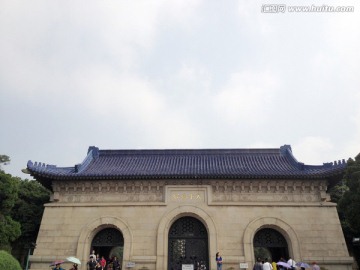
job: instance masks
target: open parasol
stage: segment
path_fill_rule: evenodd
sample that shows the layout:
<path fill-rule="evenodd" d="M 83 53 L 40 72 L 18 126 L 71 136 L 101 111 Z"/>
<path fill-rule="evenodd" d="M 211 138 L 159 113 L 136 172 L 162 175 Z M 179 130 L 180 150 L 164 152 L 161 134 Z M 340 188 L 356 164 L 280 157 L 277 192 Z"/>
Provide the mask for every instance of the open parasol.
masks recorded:
<path fill-rule="evenodd" d="M 77 258 L 72 256 L 71 257 L 67 257 L 66 260 L 73 263 L 80 265 L 81 265 L 81 261 Z"/>
<path fill-rule="evenodd" d="M 61 264 L 65 262 L 64 260 L 57 260 L 53 262 L 48 266 L 55 266 L 59 264 Z"/>
<path fill-rule="evenodd" d="M 291 265 L 285 262 L 280 261 L 276 263 L 278 264 L 276 265 L 279 265 L 290 269 L 291 267 Z"/>
<path fill-rule="evenodd" d="M 297 262 L 295 265 L 299 267 L 308 268 L 310 268 L 310 265 L 304 262 Z"/>

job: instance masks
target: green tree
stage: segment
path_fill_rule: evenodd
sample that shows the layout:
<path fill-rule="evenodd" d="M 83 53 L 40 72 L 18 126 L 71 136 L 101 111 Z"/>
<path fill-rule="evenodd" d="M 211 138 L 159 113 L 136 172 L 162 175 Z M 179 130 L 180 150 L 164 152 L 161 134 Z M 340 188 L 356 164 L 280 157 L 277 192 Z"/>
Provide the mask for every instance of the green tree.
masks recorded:
<path fill-rule="evenodd" d="M 0 164 L 3 163 L 11 162 L 10 161 L 10 157 L 6 155 L 0 155 Z"/>
<path fill-rule="evenodd" d="M 0 270 L 5 270 L 9 269 L 14 270 L 20 270 L 22 269 L 19 263 L 12 255 L 7 252 L 3 250 L 0 250 Z"/>
<path fill-rule="evenodd" d="M 21 224 L 21 235 L 12 245 L 12 253 L 24 264 L 29 249 L 36 240 L 39 231 L 45 203 L 49 202 L 50 192 L 39 183 L 28 179 L 24 180 L 18 179 L 19 183 L 18 198 L 12 210 L 12 218 Z"/>
<path fill-rule="evenodd" d="M 17 221 L 21 223 L 22 230 L 21 239 L 23 240 L 28 239 L 28 243 L 35 242 L 40 225 L 45 203 L 49 202 L 50 192 L 40 184 L 38 182 L 26 179 L 20 181 L 19 186 L 18 198 L 12 210 L 12 218 Z"/>
<path fill-rule="evenodd" d="M 348 188 L 343 195 L 339 201 L 339 208 L 343 213 L 349 227 L 354 233 L 360 234 L 360 154 L 355 157 L 355 160 L 351 159 L 348 161 L 348 165 L 344 175 L 344 179 L 345 183 Z"/>
<path fill-rule="evenodd" d="M 29 249 L 34 246 L 38 233 L 44 209 L 44 204 L 49 202 L 50 195 L 50 191 L 48 190 L 36 181 L 24 180 L 18 177 L 13 177 L 9 174 L 7 174 L 0 168 L 0 249 L 4 249 L 12 253 L 20 262 L 25 263 Z M 5 164 L 10 161 L 10 157 L 4 155 L 0 155 L 0 165 Z"/>
<path fill-rule="evenodd" d="M 20 227 L 20 223 L 12 219 L 11 214 L 12 208 L 13 208 L 18 197 L 18 191 L 19 185 L 17 179 L 6 173 L 0 170 L 0 249 L 11 250 L 11 242 L 15 241 L 19 237 L 21 233 Z"/>
<path fill-rule="evenodd" d="M 10 162 L 10 157 L 6 155 L 0 155 L 0 172 L 2 169 L 2 164 L 6 165 L 6 164 Z"/>
<path fill-rule="evenodd" d="M 352 240 L 355 237 L 360 237 L 360 153 L 355 158 L 355 160 L 349 159 L 347 163 L 347 166 L 343 180 L 345 187 L 343 187 L 343 193 L 338 202 L 338 210 L 340 219 L 346 240 L 350 244 L 349 246 L 353 253 L 355 258 L 360 266 L 360 251 L 358 246 L 351 246 Z"/>

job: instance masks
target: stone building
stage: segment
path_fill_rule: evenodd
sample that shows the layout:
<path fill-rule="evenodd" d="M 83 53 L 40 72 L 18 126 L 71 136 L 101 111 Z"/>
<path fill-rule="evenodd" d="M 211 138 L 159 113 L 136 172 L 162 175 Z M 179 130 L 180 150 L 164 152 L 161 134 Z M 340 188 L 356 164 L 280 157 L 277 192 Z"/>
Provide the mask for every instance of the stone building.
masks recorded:
<path fill-rule="evenodd" d="M 64 259 L 69 256 L 76 256 L 83 262 L 80 269 L 85 270 L 87 261 L 92 250 L 106 258 L 117 256 L 122 265 L 122 269 L 176 270 L 181 269 L 216 269 L 215 254 L 220 251 L 224 260 L 223 269 L 252 269 L 256 256 L 276 261 L 282 257 L 310 263 L 314 261 L 329 270 L 349 270 L 353 261 L 346 247 L 335 204 L 330 201 L 328 189 L 340 180 L 346 166 L 345 160 L 316 166 L 300 163 L 294 157 L 289 145 L 274 149 L 201 149 L 179 150 L 100 150 L 96 147 L 90 147 L 83 163 L 70 167 L 60 167 L 29 161 L 27 167 L 33 177 L 52 192 L 51 201 L 46 205 L 34 253 L 30 259 L 32 270 L 49 269 L 49 263 L 57 259 Z"/>

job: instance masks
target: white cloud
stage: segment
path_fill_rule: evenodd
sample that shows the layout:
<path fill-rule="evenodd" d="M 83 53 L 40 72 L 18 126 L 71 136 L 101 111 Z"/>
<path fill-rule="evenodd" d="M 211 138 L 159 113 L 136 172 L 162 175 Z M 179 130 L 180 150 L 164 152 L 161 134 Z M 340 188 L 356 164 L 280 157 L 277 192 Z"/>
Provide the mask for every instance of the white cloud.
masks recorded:
<path fill-rule="evenodd" d="M 265 142 L 261 141 L 257 141 L 257 142 L 252 143 L 247 146 L 247 148 L 255 148 L 259 149 L 266 148 L 278 148 L 282 145 L 274 145 L 274 143 Z"/>
<path fill-rule="evenodd" d="M 93 117 L 97 117 L 101 116 L 102 121 L 108 124 L 107 131 L 120 135 L 123 133 L 133 133 L 133 135 L 142 138 L 138 143 L 142 145 L 146 144 L 153 145 L 152 147 L 178 147 L 187 145 L 194 146 L 196 141 L 199 141 L 197 131 L 182 110 L 172 106 L 167 100 L 167 93 L 160 93 L 155 86 L 150 80 L 139 77 L 133 74 L 122 74 L 117 76 L 109 70 L 104 69 L 101 73 L 96 70 L 87 71 L 88 77 L 84 77 L 78 83 L 81 89 L 86 89 L 86 94 L 81 97 L 81 107 L 86 109 Z M 81 90 L 77 95 L 81 96 Z"/>
<path fill-rule="evenodd" d="M 213 104 L 214 108 L 224 121 L 233 124 L 241 122 L 251 124 L 260 124 L 267 120 L 267 109 L 272 105 L 279 83 L 276 75 L 269 72 L 246 72 L 236 73 L 232 74 L 229 80 L 225 85 L 213 98 Z"/>
<path fill-rule="evenodd" d="M 358 2 L 348 1 L 343 5 L 356 5 L 354 13 L 340 14 L 261 14 L 261 4 L 268 2 L 223 2 L 195 0 L 157 1 L 146 0 L 132 1 L 42 1 L 28 2 L 12 0 L 2 2 L 0 21 L 0 111 L 9 118 L 2 120 L 2 127 L 6 131 L 0 148 L 23 168 L 28 159 L 65 165 L 73 163 L 77 151 L 81 158 L 89 145 L 110 148 L 237 147 L 278 147 L 286 143 L 292 145 L 295 157 L 307 164 L 317 164 L 356 155 L 360 151 L 359 71 L 360 55 L 357 49 L 360 45 Z"/>
<path fill-rule="evenodd" d="M 194 84 L 198 82 L 203 86 L 198 90 L 200 91 L 204 89 L 208 89 L 211 81 L 211 76 L 208 70 L 202 65 L 198 63 L 194 63 L 191 61 L 187 61 L 189 62 L 183 62 L 177 74 L 176 75 L 177 80 L 180 82 L 187 82 L 193 84 Z"/>
<path fill-rule="evenodd" d="M 344 130 L 344 138 L 348 137 L 350 139 L 344 139 L 342 145 L 344 145 L 339 151 L 342 157 L 346 159 L 351 158 L 355 158 L 360 152 L 360 106 L 358 106 L 353 110 L 354 114 L 347 116 L 350 120 L 352 128 L 351 130 Z M 357 104 L 360 104 L 360 93 L 356 93 L 353 97 L 357 102 Z"/>
<path fill-rule="evenodd" d="M 48 2 L 34 2 L 30 9 L 21 2 L 13 1 L 7 4 L 0 19 L 0 30 L 2 34 L 0 45 L 0 57 L 2 61 L 0 68 L 4 82 L 21 98 L 24 94 L 48 93 L 60 83 L 74 77 L 74 73 L 83 73 L 89 68 L 98 69 L 105 65 L 114 72 L 123 73 L 136 72 L 146 51 L 151 50 L 157 37 L 160 24 L 176 21 L 186 20 L 190 16 L 194 16 L 193 11 L 199 5 L 200 1 L 177 1 L 171 5 L 164 1 L 95 1 L 90 3 L 65 1 L 60 5 L 56 1 Z M 41 83 L 45 80 L 46 84 Z"/>
<path fill-rule="evenodd" d="M 275 18 L 271 16 L 271 14 L 262 13 L 262 5 L 267 3 L 264 1 L 254 0 L 256 1 L 238 1 L 238 13 L 239 15 L 238 20 L 242 23 L 240 24 L 252 29 L 257 29 L 250 34 L 254 34 L 254 33 L 266 36 L 271 35 L 277 29 L 276 24 L 272 23 L 277 19 L 282 19 L 280 18 Z"/>
<path fill-rule="evenodd" d="M 199 20 L 198 10 L 201 6 L 201 4 L 205 1 L 201 0 L 177 0 L 169 1 L 163 0 L 161 7 L 161 15 L 163 16 L 163 20 L 167 23 L 175 23 L 179 26 L 184 28 L 189 31 L 194 23 L 194 19 L 195 21 Z"/>
<path fill-rule="evenodd" d="M 295 157 L 298 161 L 306 164 L 313 165 L 320 165 L 325 162 L 331 162 L 334 160 L 328 160 L 335 146 L 334 145 L 329 138 L 322 137 L 318 136 L 309 136 L 302 138 L 292 146 L 292 150 Z"/>

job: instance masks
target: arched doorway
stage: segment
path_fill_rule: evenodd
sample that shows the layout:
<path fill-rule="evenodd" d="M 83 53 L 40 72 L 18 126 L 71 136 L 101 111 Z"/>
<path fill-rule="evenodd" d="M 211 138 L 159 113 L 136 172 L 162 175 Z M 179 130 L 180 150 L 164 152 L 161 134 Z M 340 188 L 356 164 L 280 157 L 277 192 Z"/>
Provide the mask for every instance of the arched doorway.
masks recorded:
<path fill-rule="evenodd" d="M 121 265 L 122 265 L 124 245 L 124 239 L 122 233 L 118 230 L 114 228 L 105 228 L 98 232 L 93 239 L 91 245 L 93 251 L 94 249 L 95 253 L 100 255 L 100 257 L 103 256 L 109 263 L 109 259 L 111 259 L 115 256 L 117 257 Z"/>
<path fill-rule="evenodd" d="M 209 269 L 208 242 L 208 234 L 206 229 L 202 222 L 193 217 L 186 216 L 178 219 L 171 227 L 169 231 L 168 244 L 168 270 L 181 270 L 183 264 L 190 264 L 194 265 L 194 270 Z"/>
<path fill-rule="evenodd" d="M 282 258 L 286 259 L 289 257 L 288 246 L 287 241 L 281 233 L 276 230 L 269 228 L 265 228 L 260 230 L 255 234 L 253 244 L 254 242 L 254 252 L 255 258 L 259 258 L 263 259 L 267 258 L 270 261 L 278 261 Z"/>

